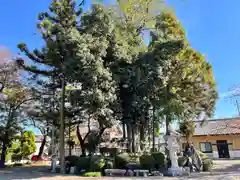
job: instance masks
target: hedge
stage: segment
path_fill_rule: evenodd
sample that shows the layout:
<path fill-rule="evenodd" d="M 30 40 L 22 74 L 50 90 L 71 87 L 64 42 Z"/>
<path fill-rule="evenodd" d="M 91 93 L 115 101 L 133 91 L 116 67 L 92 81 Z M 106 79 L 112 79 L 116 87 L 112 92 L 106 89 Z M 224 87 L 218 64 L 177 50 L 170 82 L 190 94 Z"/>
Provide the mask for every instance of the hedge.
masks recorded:
<path fill-rule="evenodd" d="M 155 162 L 154 161 L 155 166 L 157 169 L 163 167 L 164 167 L 165 163 L 165 154 L 161 152 L 155 152 L 150 155 L 154 158 Z"/>
<path fill-rule="evenodd" d="M 120 169 L 124 169 L 126 166 L 131 160 L 131 159 L 128 153 L 123 153 L 116 155 L 115 160 L 115 165 L 114 163 L 115 168 Z"/>
<path fill-rule="evenodd" d="M 154 160 L 153 156 L 149 155 L 142 155 L 140 158 L 140 164 L 142 169 L 146 169 L 150 170 L 154 168 L 155 164 L 155 158 Z"/>

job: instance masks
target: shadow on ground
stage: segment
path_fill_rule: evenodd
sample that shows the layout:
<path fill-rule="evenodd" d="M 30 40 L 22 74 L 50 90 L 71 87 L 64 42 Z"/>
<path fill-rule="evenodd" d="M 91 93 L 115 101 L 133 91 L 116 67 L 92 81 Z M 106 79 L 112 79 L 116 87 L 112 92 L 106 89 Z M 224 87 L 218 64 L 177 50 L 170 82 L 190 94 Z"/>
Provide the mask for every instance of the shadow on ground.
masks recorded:
<path fill-rule="evenodd" d="M 214 169 L 213 168 L 213 172 L 235 172 L 240 170 L 240 164 L 234 164 L 230 165 L 225 167 L 226 168 L 218 167 Z"/>
<path fill-rule="evenodd" d="M 240 180 L 240 161 L 231 160 L 228 160 L 224 161 L 215 161 L 215 164 L 213 168 L 212 172 L 205 172 L 197 173 L 193 173 L 190 175 L 191 179 L 205 179 L 207 178 L 219 180 L 224 180 L 231 179 L 234 177 L 238 177 Z"/>
<path fill-rule="evenodd" d="M 56 177 L 57 180 L 58 178 L 58 176 L 68 176 L 66 175 L 62 175 L 58 173 L 52 173 L 48 170 L 49 168 L 49 166 L 45 166 L 41 165 L 43 166 L 32 166 L 22 167 L 10 168 L 0 169 L 0 180 L 9 179 L 34 179 L 43 178 L 43 177 L 47 179 L 47 178 Z"/>
<path fill-rule="evenodd" d="M 40 165 L 42 166 L 36 166 L 20 167 L 12 168 L 0 169 L 0 180 L 8 180 L 19 179 L 17 180 L 24 179 L 43 179 L 48 180 L 57 179 L 61 180 L 62 179 L 72 180 L 79 179 L 85 179 L 89 180 L 96 179 L 100 179 L 99 177 L 93 178 L 89 178 L 71 175 L 63 175 L 59 173 L 52 173 L 48 170 L 49 166 L 44 165 L 46 166 Z M 219 164 L 214 168 L 212 172 L 192 173 L 188 178 L 187 176 L 183 177 L 161 178 L 162 179 L 168 179 L 175 180 L 173 179 L 184 180 L 188 179 L 197 180 L 204 180 L 206 179 L 210 180 L 214 179 L 215 180 L 228 180 L 235 179 L 232 177 L 240 177 L 240 173 L 238 173 L 240 166 L 240 162 L 239 164 L 237 163 L 229 164 L 223 162 L 223 163 Z M 114 177 L 102 177 L 101 180 L 107 180 L 128 179 L 137 179 L 135 180 L 141 179 L 145 179 L 147 178 L 139 177 L 134 177 L 136 178 L 131 177 L 127 178 L 127 177 L 118 178 Z M 160 178 L 153 177 L 149 177 L 146 179 L 150 179 L 155 180 Z"/>

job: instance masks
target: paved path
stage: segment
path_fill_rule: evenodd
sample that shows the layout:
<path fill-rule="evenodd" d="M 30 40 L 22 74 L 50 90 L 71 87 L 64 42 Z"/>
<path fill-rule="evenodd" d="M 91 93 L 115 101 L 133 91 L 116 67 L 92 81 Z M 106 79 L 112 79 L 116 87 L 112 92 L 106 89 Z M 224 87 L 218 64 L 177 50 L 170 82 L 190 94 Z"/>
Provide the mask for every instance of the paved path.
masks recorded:
<path fill-rule="evenodd" d="M 53 180 L 57 179 L 62 180 L 100 180 L 135 180 L 170 180 L 187 180 L 185 179 L 194 180 L 240 180 L 240 161 L 231 161 L 227 160 L 229 161 L 216 161 L 215 167 L 212 173 L 199 173 L 193 174 L 189 177 L 148 177 L 146 178 L 142 177 L 136 178 L 138 177 L 128 177 L 130 178 L 124 177 L 119 178 L 113 177 L 106 177 L 98 178 L 100 177 L 92 178 L 82 177 L 76 176 L 62 175 L 50 173 L 46 171 L 46 167 L 42 166 L 36 167 L 38 166 L 32 167 L 24 167 L 8 169 L 0 170 L 0 180 L 21 180 L 25 179 L 40 180 Z"/>

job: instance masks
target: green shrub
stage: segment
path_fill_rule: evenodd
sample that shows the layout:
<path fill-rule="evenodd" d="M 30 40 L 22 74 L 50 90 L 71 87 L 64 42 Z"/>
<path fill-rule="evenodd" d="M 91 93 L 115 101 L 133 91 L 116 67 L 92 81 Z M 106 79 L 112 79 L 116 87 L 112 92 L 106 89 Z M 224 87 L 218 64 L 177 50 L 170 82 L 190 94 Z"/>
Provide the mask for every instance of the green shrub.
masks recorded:
<path fill-rule="evenodd" d="M 139 163 L 139 160 L 140 154 L 134 153 L 129 153 L 130 161 L 130 162 L 135 163 Z"/>
<path fill-rule="evenodd" d="M 21 163 L 15 163 L 11 166 L 16 167 L 20 167 L 24 165 Z"/>
<path fill-rule="evenodd" d="M 128 153 L 120 153 L 122 154 L 118 154 L 115 158 L 115 168 L 119 168 L 120 169 L 125 168 L 126 164 L 128 164 L 129 163 L 131 159 Z"/>
<path fill-rule="evenodd" d="M 205 159 L 203 162 L 203 171 L 207 172 L 205 171 L 211 171 L 213 166 L 213 161 L 210 159 Z"/>
<path fill-rule="evenodd" d="M 8 152 L 7 151 L 6 157 L 6 161 L 12 160 L 12 153 Z"/>
<path fill-rule="evenodd" d="M 68 161 L 70 164 L 70 166 L 76 166 L 78 170 L 79 169 L 89 169 L 90 163 L 90 157 L 86 157 L 72 156 L 67 156 L 66 158 L 65 156 L 65 161 Z"/>
<path fill-rule="evenodd" d="M 140 162 L 141 168 L 151 170 L 149 169 L 153 169 L 155 165 L 155 158 L 154 160 L 153 156 L 149 155 L 142 155 L 140 158 Z"/>
<path fill-rule="evenodd" d="M 89 177 L 101 177 L 101 172 L 85 172 L 85 174 L 84 172 L 82 176 Z"/>
<path fill-rule="evenodd" d="M 80 157 L 80 160 L 77 164 L 77 168 L 84 169 L 86 170 L 89 169 L 90 165 L 90 157 Z"/>
<path fill-rule="evenodd" d="M 105 158 L 105 168 L 108 169 L 113 169 L 114 167 L 114 159 L 110 158 Z"/>
<path fill-rule="evenodd" d="M 153 152 L 157 152 L 157 148 L 153 148 L 155 149 L 151 148 L 150 150 L 153 154 Z"/>
<path fill-rule="evenodd" d="M 20 161 L 22 160 L 22 156 L 18 154 L 12 154 L 12 160 L 13 162 Z"/>
<path fill-rule="evenodd" d="M 90 162 L 90 171 L 95 172 L 97 172 L 101 170 L 105 165 L 105 161 L 104 157 L 100 156 L 92 156 Z"/>
<path fill-rule="evenodd" d="M 119 149 L 117 148 L 108 148 L 108 152 L 109 152 L 111 157 L 117 156 L 116 155 L 119 151 Z"/>
<path fill-rule="evenodd" d="M 151 154 L 155 161 L 155 166 L 159 167 L 157 168 L 164 167 L 165 163 L 165 154 L 161 152 L 154 152 Z"/>
<path fill-rule="evenodd" d="M 73 156 L 69 156 L 65 157 L 65 161 L 68 161 L 72 166 L 76 166 L 80 160 L 81 158 L 78 156 L 71 155 Z"/>
<path fill-rule="evenodd" d="M 178 165 L 181 167 L 183 167 L 184 163 L 185 165 L 188 159 L 188 157 L 184 156 L 182 156 L 178 158 Z"/>

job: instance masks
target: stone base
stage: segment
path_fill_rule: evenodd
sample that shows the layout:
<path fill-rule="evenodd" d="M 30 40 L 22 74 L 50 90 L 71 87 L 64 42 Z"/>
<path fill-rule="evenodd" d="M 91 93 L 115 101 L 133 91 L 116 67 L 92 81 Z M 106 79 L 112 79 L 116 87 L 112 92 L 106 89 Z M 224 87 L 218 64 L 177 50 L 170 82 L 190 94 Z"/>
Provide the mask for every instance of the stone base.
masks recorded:
<path fill-rule="evenodd" d="M 168 168 L 168 175 L 171 176 L 179 176 L 183 175 L 183 171 L 185 171 L 180 167 L 178 168 Z"/>
<path fill-rule="evenodd" d="M 70 167 L 70 174 L 75 174 L 76 172 L 76 167 Z"/>

